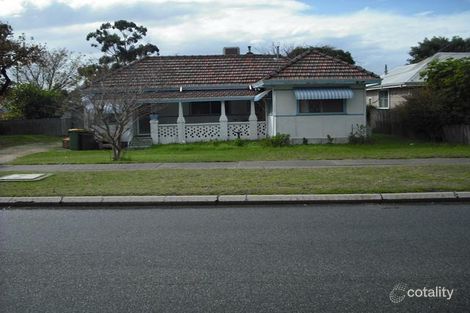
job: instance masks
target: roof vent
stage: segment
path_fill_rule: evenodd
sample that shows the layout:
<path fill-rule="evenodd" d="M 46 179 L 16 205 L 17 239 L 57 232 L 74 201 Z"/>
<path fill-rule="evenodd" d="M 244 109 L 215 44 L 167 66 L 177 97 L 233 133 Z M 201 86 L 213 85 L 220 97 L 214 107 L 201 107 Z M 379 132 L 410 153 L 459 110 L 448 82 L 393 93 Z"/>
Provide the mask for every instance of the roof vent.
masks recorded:
<path fill-rule="evenodd" d="M 224 47 L 223 50 L 223 55 L 228 56 L 235 56 L 240 55 L 240 48 L 238 47 Z"/>
<path fill-rule="evenodd" d="M 245 54 L 249 55 L 253 55 L 253 52 L 251 50 L 252 47 L 250 46 L 248 46 L 248 52 Z"/>

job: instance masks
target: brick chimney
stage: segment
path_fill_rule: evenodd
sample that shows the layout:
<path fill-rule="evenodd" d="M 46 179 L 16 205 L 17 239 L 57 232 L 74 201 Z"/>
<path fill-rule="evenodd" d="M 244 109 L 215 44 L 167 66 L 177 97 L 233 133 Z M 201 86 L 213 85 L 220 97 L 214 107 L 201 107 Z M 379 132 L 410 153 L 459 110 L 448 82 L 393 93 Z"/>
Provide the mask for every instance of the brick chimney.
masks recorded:
<path fill-rule="evenodd" d="M 224 47 L 223 50 L 223 55 L 228 56 L 236 56 L 240 55 L 240 48 L 238 47 Z"/>

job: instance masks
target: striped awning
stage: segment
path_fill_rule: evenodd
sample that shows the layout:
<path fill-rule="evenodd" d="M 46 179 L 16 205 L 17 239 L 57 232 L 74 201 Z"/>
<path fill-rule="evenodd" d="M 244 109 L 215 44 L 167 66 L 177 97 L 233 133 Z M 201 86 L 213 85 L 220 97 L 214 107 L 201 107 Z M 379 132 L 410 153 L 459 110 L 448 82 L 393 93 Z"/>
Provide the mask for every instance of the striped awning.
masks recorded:
<path fill-rule="evenodd" d="M 297 100 L 315 100 L 336 99 L 351 99 L 353 96 L 353 91 L 349 88 L 311 88 L 307 89 L 294 89 L 295 96 Z"/>

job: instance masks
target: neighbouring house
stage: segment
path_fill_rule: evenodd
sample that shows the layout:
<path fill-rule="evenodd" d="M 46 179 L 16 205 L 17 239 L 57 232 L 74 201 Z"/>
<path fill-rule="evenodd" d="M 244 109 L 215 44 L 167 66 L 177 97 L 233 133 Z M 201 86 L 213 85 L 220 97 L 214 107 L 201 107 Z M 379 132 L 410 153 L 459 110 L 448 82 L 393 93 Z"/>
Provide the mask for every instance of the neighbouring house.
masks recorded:
<path fill-rule="evenodd" d="M 372 105 L 380 109 L 389 109 L 397 106 L 406 101 L 406 97 L 411 95 L 414 90 L 425 85 L 425 78 L 421 77 L 421 72 L 423 72 L 432 61 L 437 61 L 449 59 L 458 59 L 468 57 L 470 57 L 470 52 L 440 52 L 418 63 L 401 66 L 396 68 L 381 76 L 382 80 L 382 83 L 371 84 L 367 85 L 367 100 L 369 105 Z"/>
<path fill-rule="evenodd" d="M 305 139 L 312 143 L 326 142 L 328 137 L 334 138 L 336 142 L 346 142 L 354 125 L 366 125 L 366 84 L 380 82 L 379 77 L 363 69 L 313 50 L 308 51 L 291 60 L 271 55 L 240 54 L 238 48 L 224 49 L 224 55 L 178 56 L 164 56 L 146 57 L 116 71 L 97 82 L 100 86 L 112 88 L 126 85 L 143 90 L 140 100 L 142 110 L 125 140 L 131 142 L 146 139 L 153 144 L 178 143 L 215 140 L 229 140 L 237 138 L 253 140 L 282 133 L 289 134 L 293 143 L 302 143 Z"/>

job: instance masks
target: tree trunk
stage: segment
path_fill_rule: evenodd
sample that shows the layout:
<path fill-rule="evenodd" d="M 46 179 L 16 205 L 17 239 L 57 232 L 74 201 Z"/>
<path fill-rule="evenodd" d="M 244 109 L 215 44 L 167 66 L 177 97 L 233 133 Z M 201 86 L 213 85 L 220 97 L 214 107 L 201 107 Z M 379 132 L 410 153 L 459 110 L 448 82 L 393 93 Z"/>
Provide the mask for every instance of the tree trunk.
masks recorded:
<path fill-rule="evenodd" d="M 1 67 L 1 68 L 0 72 L 2 76 L 3 76 L 5 80 L 3 84 L 0 89 L 0 95 L 2 95 L 6 94 L 6 92 L 11 83 L 11 81 L 7 74 L 6 67 Z"/>
<path fill-rule="evenodd" d="M 113 161 L 119 161 L 121 159 L 122 155 L 122 148 L 120 144 L 120 143 L 116 144 L 112 144 L 113 157 Z"/>

